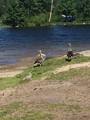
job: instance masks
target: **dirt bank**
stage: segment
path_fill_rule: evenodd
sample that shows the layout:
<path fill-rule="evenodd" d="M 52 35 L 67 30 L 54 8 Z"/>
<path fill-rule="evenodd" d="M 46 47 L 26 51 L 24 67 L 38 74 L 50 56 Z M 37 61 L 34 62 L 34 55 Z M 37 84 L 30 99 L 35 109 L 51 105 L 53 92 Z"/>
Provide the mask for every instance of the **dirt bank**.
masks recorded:
<path fill-rule="evenodd" d="M 33 62 L 33 58 L 29 57 L 25 58 L 24 58 L 20 60 L 19 61 L 17 64 L 8 65 L 4 65 L 0 66 L 0 78 L 9 77 L 13 77 L 17 75 L 18 74 L 22 73 L 23 71 L 24 70 L 29 67 L 32 66 Z"/>
<path fill-rule="evenodd" d="M 34 58 L 28 57 L 26 58 L 24 58 L 20 60 L 19 61 L 17 64 L 7 65 L 0 66 L 0 78 L 9 77 L 13 77 L 17 75 L 18 74 L 22 73 L 23 71 L 24 70 L 29 67 L 32 66 Z M 88 51 L 83 51 L 79 53 L 82 54 L 85 56 L 90 56 L 90 50 L 86 50 Z M 69 70 L 70 67 L 73 68 L 73 66 L 67 66 Z M 80 66 L 75 66 L 78 67 L 83 67 L 82 63 Z M 89 65 L 86 64 L 88 63 L 84 64 L 84 67 Z M 65 67 L 64 69 L 66 69 Z"/>

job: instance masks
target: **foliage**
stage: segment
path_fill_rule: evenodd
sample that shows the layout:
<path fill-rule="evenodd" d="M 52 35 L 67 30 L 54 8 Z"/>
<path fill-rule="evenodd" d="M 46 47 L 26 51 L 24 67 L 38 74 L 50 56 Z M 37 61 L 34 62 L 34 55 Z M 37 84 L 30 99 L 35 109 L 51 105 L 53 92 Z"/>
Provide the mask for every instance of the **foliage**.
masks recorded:
<path fill-rule="evenodd" d="M 51 0 L 0 0 L 0 16 L 2 20 L 5 24 L 9 24 L 10 26 L 14 26 L 14 27 L 18 26 L 19 27 L 28 25 L 26 26 L 28 26 L 32 24 L 36 25 L 39 24 L 48 23 L 49 15 L 50 10 Z M 77 22 L 79 21 L 84 22 L 90 22 L 90 0 L 54 0 L 53 9 L 53 13 L 51 22 L 63 22 L 62 14 L 66 15 L 67 16 L 73 16 L 77 19 L 74 20 Z"/>
<path fill-rule="evenodd" d="M 83 21 L 90 21 L 90 0 L 79 0 L 81 1 L 77 0 L 76 1 L 76 9 L 77 13 L 76 11 L 77 15 L 78 17 L 79 15 L 79 19 Z"/>
<path fill-rule="evenodd" d="M 24 7 L 20 2 L 17 1 L 13 3 L 8 7 L 6 18 L 4 22 L 7 24 L 12 26 L 13 27 L 18 27 L 16 26 L 20 27 L 23 27 L 25 22 L 25 17 L 26 13 Z"/>

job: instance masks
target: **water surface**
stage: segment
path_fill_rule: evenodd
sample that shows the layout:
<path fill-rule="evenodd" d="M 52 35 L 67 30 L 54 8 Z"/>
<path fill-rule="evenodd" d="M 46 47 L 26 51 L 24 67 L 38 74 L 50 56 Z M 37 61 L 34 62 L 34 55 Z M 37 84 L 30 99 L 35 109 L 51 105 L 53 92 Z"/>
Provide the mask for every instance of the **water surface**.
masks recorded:
<path fill-rule="evenodd" d="M 39 27 L 35 28 L 21 29 L 16 29 L 8 28 L 0 29 L 0 64 L 12 64 L 17 62 L 18 60 L 18 59 L 29 56 L 34 56 L 37 52 L 37 50 L 42 49 L 47 55 L 48 56 L 53 56 L 62 54 L 66 52 L 67 50 L 67 43 L 71 42 L 74 50 L 77 51 L 87 50 L 90 49 L 90 26 L 54 26 L 50 27 Z"/>

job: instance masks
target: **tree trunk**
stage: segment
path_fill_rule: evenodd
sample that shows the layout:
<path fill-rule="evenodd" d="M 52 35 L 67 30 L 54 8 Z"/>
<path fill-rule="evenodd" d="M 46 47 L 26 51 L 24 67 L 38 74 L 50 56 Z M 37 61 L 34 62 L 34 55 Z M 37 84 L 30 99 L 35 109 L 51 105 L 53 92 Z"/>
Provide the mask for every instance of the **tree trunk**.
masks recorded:
<path fill-rule="evenodd" d="M 51 0 L 51 7 L 49 19 L 49 22 L 51 22 L 52 15 L 53 9 L 53 0 Z"/>

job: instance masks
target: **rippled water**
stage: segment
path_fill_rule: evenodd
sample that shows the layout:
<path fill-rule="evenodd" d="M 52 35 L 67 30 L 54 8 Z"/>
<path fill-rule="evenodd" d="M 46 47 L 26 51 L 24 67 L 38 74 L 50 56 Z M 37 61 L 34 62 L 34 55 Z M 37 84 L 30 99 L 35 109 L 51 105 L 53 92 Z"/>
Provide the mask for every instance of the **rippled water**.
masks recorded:
<path fill-rule="evenodd" d="M 53 26 L 51 27 L 41 27 L 25 29 L 14 29 L 10 28 L 6 29 L 0 29 L 0 64 L 9 64 L 16 63 L 17 60 L 23 57 L 30 56 L 34 56 L 37 52 L 37 50 L 42 49 L 48 56 L 52 56 L 65 53 L 67 50 L 67 43 L 70 42 L 71 42 L 74 50 L 77 51 L 85 50 L 90 49 L 90 26 Z"/>

